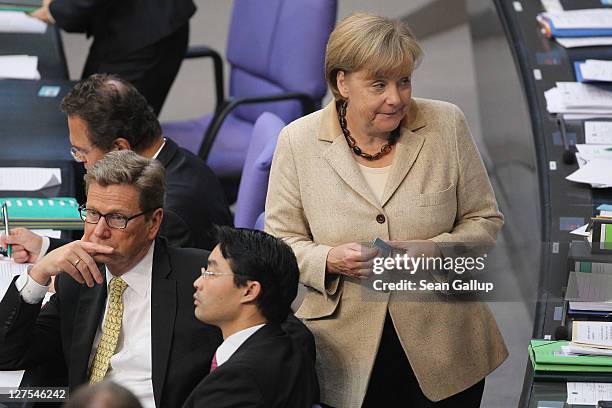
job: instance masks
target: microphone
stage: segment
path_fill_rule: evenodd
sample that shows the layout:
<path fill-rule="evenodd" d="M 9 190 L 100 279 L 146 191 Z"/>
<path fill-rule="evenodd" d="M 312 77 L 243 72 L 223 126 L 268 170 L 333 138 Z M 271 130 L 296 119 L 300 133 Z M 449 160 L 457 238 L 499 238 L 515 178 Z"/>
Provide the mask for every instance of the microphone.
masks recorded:
<path fill-rule="evenodd" d="M 553 335 L 554 340 L 571 340 L 572 336 L 572 331 L 571 326 L 559 326 L 555 328 Z"/>
<path fill-rule="evenodd" d="M 564 119 L 563 114 L 557 114 L 557 124 L 560 130 L 564 149 L 562 160 L 564 163 L 569 165 L 574 164 L 577 162 L 575 154 L 572 150 L 569 142 L 567 136 L 566 128 Z"/>

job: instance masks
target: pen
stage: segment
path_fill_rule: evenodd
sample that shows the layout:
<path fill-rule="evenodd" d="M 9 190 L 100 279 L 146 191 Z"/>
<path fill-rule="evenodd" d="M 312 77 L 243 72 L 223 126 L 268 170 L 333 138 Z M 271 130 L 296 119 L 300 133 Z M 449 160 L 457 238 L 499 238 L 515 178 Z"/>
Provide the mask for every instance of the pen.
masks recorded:
<path fill-rule="evenodd" d="M 5 234 L 8 237 L 10 233 L 9 224 L 8 211 L 7 204 L 5 201 L 2 206 L 3 217 Z M 8 257 L 11 257 L 12 253 L 10 244 L 7 244 L 7 253 Z"/>

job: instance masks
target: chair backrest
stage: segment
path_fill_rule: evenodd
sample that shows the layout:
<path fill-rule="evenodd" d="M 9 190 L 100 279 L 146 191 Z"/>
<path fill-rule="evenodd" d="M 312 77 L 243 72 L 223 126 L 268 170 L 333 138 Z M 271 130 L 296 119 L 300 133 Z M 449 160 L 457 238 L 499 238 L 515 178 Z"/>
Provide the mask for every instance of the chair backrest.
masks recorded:
<path fill-rule="evenodd" d="M 265 112 L 256 120 L 253 130 L 242 172 L 235 209 L 234 223 L 236 227 L 253 228 L 258 217 L 264 210 L 270 169 L 279 133 L 286 124 L 274 114 Z"/>
<path fill-rule="evenodd" d="M 265 230 L 265 212 L 262 212 L 257 218 L 255 222 L 253 229 L 263 231 Z"/>
<path fill-rule="evenodd" d="M 318 104 L 327 91 L 324 76 L 324 59 L 326 43 L 336 21 L 337 0 L 234 0 L 226 56 L 231 65 L 229 89 L 231 97 L 257 96 L 287 92 L 302 92 L 310 95 Z M 233 112 L 241 119 L 253 122 L 265 111 L 274 113 L 287 123 L 303 115 L 301 105 L 296 101 L 241 106 Z"/>

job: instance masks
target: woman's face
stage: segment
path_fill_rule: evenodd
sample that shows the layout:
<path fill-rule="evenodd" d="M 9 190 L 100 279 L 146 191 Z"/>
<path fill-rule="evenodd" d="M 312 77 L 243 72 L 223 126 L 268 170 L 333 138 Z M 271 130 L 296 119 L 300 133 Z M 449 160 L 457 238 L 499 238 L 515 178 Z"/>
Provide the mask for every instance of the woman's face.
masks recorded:
<path fill-rule="evenodd" d="M 347 117 L 348 127 L 354 132 L 364 133 L 371 136 L 385 136 L 397 127 L 409 109 L 411 97 L 411 70 L 386 77 L 373 77 L 368 70 L 363 69 L 355 72 L 346 74 L 341 71 L 337 74 L 337 80 L 338 88 L 342 96 L 349 101 L 347 109 Z"/>

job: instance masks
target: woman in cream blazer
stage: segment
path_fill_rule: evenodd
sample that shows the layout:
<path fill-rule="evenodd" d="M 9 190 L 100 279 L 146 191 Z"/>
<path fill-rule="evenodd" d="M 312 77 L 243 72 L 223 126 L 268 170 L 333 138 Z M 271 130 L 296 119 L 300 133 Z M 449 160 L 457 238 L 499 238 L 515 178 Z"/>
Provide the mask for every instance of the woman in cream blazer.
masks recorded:
<path fill-rule="evenodd" d="M 378 67 L 343 67 L 341 62 L 360 54 L 346 45 L 364 44 L 365 53 L 386 47 L 368 43 L 376 32 L 384 31 L 379 37 L 388 40 L 390 31 L 403 41 L 410 40 L 412 56 L 408 66 L 410 75 L 420 56 L 420 49 L 405 26 L 381 17 L 359 14 L 344 20 L 330 36 L 326 58 L 326 74 L 336 100 L 321 110 L 293 122 L 281 131 L 271 170 L 266 207 L 266 231 L 285 240 L 293 248 L 299 263 L 302 283 L 308 290 L 297 314 L 314 334 L 317 348 L 317 367 L 323 403 L 335 407 L 375 406 L 376 399 L 391 407 L 390 398 L 403 406 L 456 406 L 459 399 L 463 406 L 478 406 L 486 376 L 504 361 L 508 353 L 492 315 L 485 303 L 456 301 L 440 292 L 433 302 L 406 301 L 394 292 L 375 291 L 364 287 L 363 275 L 330 271 L 330 260 L 335 248 L 348 243 L 369 242 L 377 236 L 387 241 L 425 240 L 430 243 L 469 242 L 493 244 L 503 223 L 488 177 L 463 115 L 457 107 L 448 103 L 411 97 L 406 80 L 386 74 L 380 93 L 376 83 L 365 82 L 364 94 L 359 94 L 359 73 L 376 71 Z M 402 111 L 395 142 L 388 136 L 391 150 L 386 183 L 377 195 L 360 168 L 356 151 L 350 147 L 340 125 L 338 108 L 346 98 L 349 108 L 371 105 L 380 98 L 387 98 L 377 112 L 389 106 L 380 123 Z M 359 130 L 359 117 L 346 110 L 346 118 L 350 131 Z M 383 358 L 382 349 L 401 351 Z M 371 127 L 379 126 L 378 116 L 374 114 Z M 377 55 L 375 61 L 384 61 L 384 56 Z"/>

